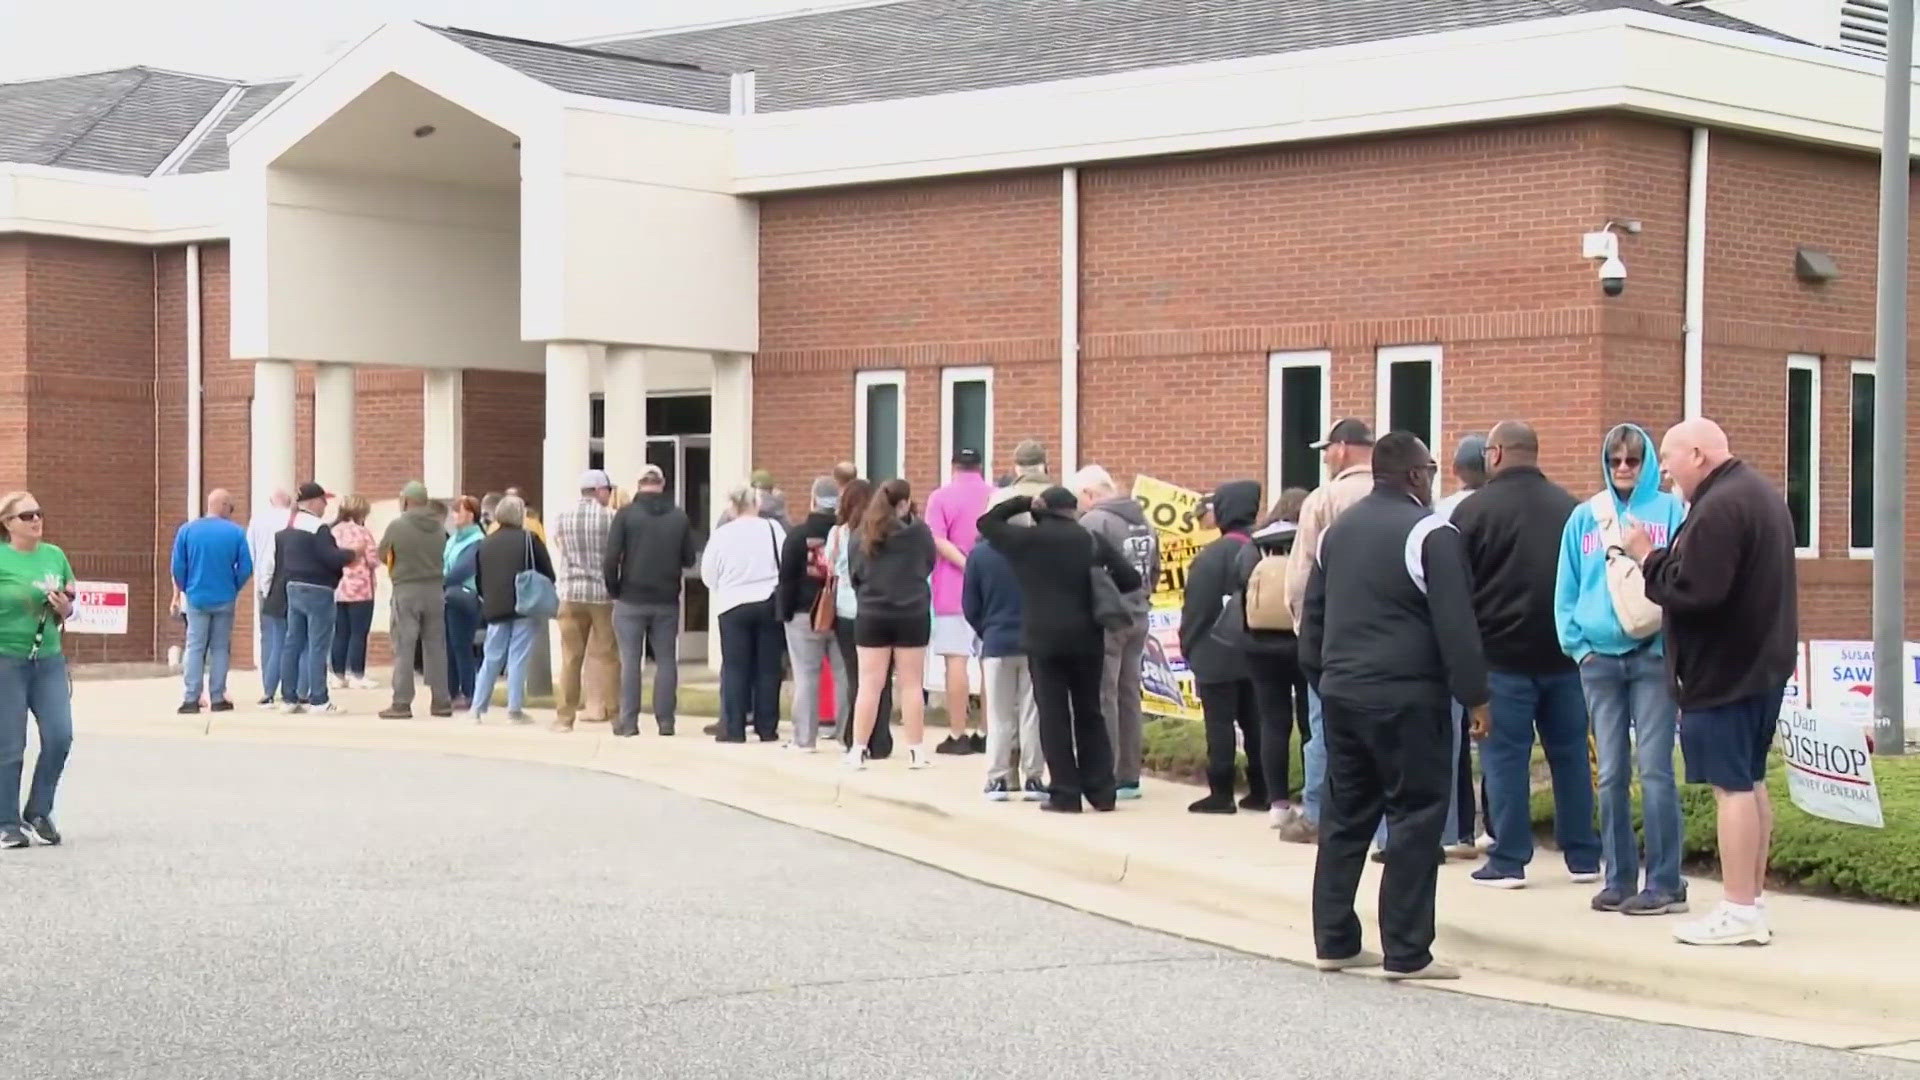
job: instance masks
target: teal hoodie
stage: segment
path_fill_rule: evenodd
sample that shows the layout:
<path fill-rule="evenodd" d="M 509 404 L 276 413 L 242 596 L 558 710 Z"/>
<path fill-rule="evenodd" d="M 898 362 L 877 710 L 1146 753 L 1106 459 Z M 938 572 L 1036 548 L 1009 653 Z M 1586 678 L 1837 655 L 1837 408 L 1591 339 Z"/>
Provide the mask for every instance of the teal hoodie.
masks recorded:
<path fill-rule="evenodd" d="M 1604 546 L 1600 525 L 1589 502 L 1583 501 L 1569 518 L 1564 529 L 1556 582 L 1555 615 L 1560 649 L 1578 663 L 1590 653 L 1621 656 L 1648 642 L 1628 637 L 1618 621 L 1606 583 Z M 1610 429 L 1602 442 L 1601 467 L 1603 490 L 1613 499 L 1617 522 L 1629 515 L 1645 524 L 1656 547 L 1666 547 L 1684 519 L 1685 506 L 1675 495 L 1660 491 L 1656 445 L 1644 429 L 1628 424 Z M 1622 428 L 1639 433 L 1648 454 L 1631 497 L 1623 503 L 1612 488 L 1604 449 Z M 1663 634 L 1656 634 L 1650 641 L 1656 655 L 1663 654 Z"/>

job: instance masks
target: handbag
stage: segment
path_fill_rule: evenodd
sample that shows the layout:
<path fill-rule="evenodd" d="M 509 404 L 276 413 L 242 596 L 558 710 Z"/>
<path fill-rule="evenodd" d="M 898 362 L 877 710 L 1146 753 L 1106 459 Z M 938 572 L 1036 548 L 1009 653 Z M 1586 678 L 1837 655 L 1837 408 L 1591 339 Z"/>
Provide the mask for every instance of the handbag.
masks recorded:
<path fill-rule="evenodd" d="M 553 617 L 557 613 L 559 602 L 555 583 L 537 570 L 534 555 L 534 539 L 530 531 L 525 533 L 527 567 L 515 575 L 515 612 L 522 617 L 544 619 Z"/>
<path fill-rule="evenodd" d="M 1602 490 L 1589 502 L 1600 528 L 1607 589 L 1612 607 L 1624 632 L 1638 641 L 1650 638 L 1662 629 L 1663 610 L 1646 597 L 1643 570 L 1623 550 L 1611 491 Z"/>
<path fill-rule="evenodd" d="M 1134 620 L 1117 585 L 1106 568 L 1098 537 L 1089 531 L 1089 539 L 1092 546 L 1093 564 L 1089 570 L 1092 593 L 1092 614 L 1095 622 L 1104 630 L 1122 630 L 1131 626 Z"/>
<path fill-rule="evenodd" d="M 827 573 L 813 604 L 810 616 L 811 628 L 819 634 L 834 631 L 837 619 L 836 601 L 838 585 L 838 576 L 831 568 L 836 565 L 837 549 L 829 548 L 825 558 Z M 838 530 L 833 530 L 831 542 L 837 543 L 840 535 Z"/>

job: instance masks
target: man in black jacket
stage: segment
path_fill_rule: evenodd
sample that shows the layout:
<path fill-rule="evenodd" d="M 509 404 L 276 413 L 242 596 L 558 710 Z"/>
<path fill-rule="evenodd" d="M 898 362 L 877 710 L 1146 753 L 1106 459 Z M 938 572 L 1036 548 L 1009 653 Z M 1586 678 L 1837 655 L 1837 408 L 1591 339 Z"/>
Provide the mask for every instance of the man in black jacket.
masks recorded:
<path fill-rule="evenodd" d="M 1372 835 L 1383 813 L 1389 826 L 1379 904 L 1380 930 L 1388 978 L 1455 979 L 1457 971 L 1432 959 L 1437 860 L 1451 780 L 1452 700 L 1464 702 L 1484 725 L 1487 679 L 1460 536 L 1429 508 L 1435 465 L 1425 445 L 1413 435 L 1395 431 L 1378 440 L 1372 459 L 1375 490 L 1348 509 L 1323 534 L 1311 568 L 1299 634 L 1300 664 L 1321 698 L 1328 764 L 1313 896 L 1317 967 L 1326 972 L 1383 964 L 1382 956 L 1362 950 L 1362 928 L 1352 906 Z"/>
<path fill-rule="evenodd" d="M 331 495 L 315 481 L 301 484 L 295 496 L 296 511 L 289 526 L 276 535 L 275 570 L 284 576 L 287 601 L 287 630 L 282 653 L 282 672 L 300 672 L 300 680 L 288 679 L 288 685 L 304 687 L 304 698 L 288 697 L 286 711 L 296 714 L 310 709 L 337 713 L 338 707 L 330 702 L 326 678 L 326 657 L 332 641 L 336 590 L 344 568 L 358 556 L 353 550 L 340 548 L 332 537 L 330 527 L 320 518 Z"/>
<path fill-rule="evenodd" d="M 1464 540 L 1474 586 L 1474 607 L 1490 673 L 1491 727 L 1482 744 L 1482 763 L 1494 843 L 1484 864 L 1471 875 L 1475 883 L 1499 889 L 1523 889 L 1533 849 L 1530 809 L 1530 762 L 1536 727 L 1552 775 L 1556 840 L 1574 883 L 1598 882 L 1601 856 L 1588 751 L 1589 721 L 1578 670 L 1559 647 L 1554 607 L 1562 533 L 1578 501 L 1538 468 L 1539 441 L 1534 429 L 1521 421 L 1503 421 L 1489 432 L 1486 456 L 1490 481 L 1453 511 L 1451 521 Z"/>
<path fill-rule="evenodd" d="M 1690 504 L 1688 515 L 1667 548 L 1656 550 L 1641 523 L 1627 522 L 1621 545 L 1643 567 L 1646 597 L 1663 608 L 1667 661 L 1675 682 L 1687 783 L 1706 783 L 1714 788 L 1725 900 L 1707 918 L 1674 928 L 1677 941 L 1698 945 L 1766 945 L 1771 937 L 1761 896 L 1773 819 L 1764 778 L 1787 680 L 1794 670 L 1797 647 L 1797 572 L 1791 516 L 1779 489 L 1731 453 L 1725 433 L 1710 420 L 1695 418 L 1670 429 L 1661 445 L 1661 466 Z"/>
<path fill-rule="evenodd" d="M 635 500 L 616 514 L 610 529 L 604 565 L 605 582 L 615 603 L 614 621 L 621 661 L 621 712 L 612 733 L 619 736 L 637 736 L 644 660 L 650 643 L 656 665 L 653 713 L 661 735 L 673 735 L 677 703 L 677 639 L 680 621 L 680 600 L 684 571 L 694 565 L 696 550 L 689 517 L 664 491 L 664 473 L 651 463 L 641 470 Z"/>
<path fill-rule="evenodd" d="M 1238 592 L 1237 561 L 1250 542 L 1250 531 L 1261 510 L 1261 489 L 1258 481 L 1224 482 L 1206 501 L 1220 535 L 1196 556 L 1188 568 L 1179 632 L 1180 650 L 1193 676 L 1202 707 L 1207 749 L 1209 795 L 1189 805 L 1190 813 L 1235 814 L 1236 724 L 1245 737 L 1249 794 L 1237 806 L 1264 812 L 1269 802 L 1262 762 L 1262 739 L 1258 710 L 1244 652 L 1247 641 L 1240 604 L 1227 605 L 1226 600 Z"/>
<path fill-rule="evenodd" d="M 831 476 L 821 476 L 811 484 L 811 513 L 787 532 L 779 553 L 778 580 L 775 595 L 775 615 L 784 630 L 794 678 L 791 745 L 804 750 L 814 750 L 819 732 L 819 700 L 821 664 L 831 661 L 835 688 L 841 700 L 836 703 L 836 723 L 850 715 L 850 703 L 846 701 L 847 672 L 831 626 L 823 632 L 814 628 L 813 610 L 832 573 L 827 563 L 826 541 L 836 519 L 840 488 Z"/>
<path fill-rule="evenodd" d="M 1049 797 L 1042 810 L 1078 813 L 1083 799 L 1097 810 L 1113 811 L 1116 798 L 1113 751 L 1099 707 L 1105 633 L 1094 619 L 1091 572 L 1103 566 L 1123 595 L 1141 588 L 1141 579 L 1128 558 L 1111 544 L 1077 524 L 1077 499 L 1063 487 L 1053 486 L 1028 501 L 1017 497 L 999 502 L 978 519 L 978 533 L 1011 563 L 1021 589 L 1023 616 L 1021 642 L 1029 663 L 1049 781 Z M 1030 511 L 1035 524 L 1029 527 L 1014 525 L 1011 520 Z"/>

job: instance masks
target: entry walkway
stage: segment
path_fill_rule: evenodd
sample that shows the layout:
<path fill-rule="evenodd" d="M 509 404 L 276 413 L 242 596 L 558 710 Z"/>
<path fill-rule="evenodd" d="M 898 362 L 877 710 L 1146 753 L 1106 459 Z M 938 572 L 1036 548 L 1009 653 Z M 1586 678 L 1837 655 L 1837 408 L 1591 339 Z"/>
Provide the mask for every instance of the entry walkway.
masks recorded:
<path fill-rule="evenodd" d="M 443 752 L 547 762 L 617 773 L 860 842 L 969 876 L 1140 925 L 1294 961 L 1311 959 L 1309 924 L 1313 848 L 1279 844 L 1259 814 L 1199 818 L 1183 811 L 1195 789 L 1149 781 L 1145 798 L 1113 814 L 1045 815 L 1026 803 L 987 804 L 981 797 L 981 758 L 947 758 L 918 773 L 893 760 L 848 774 L 831 753 L 800 754 L 769 744 L 721 745 L 699 735 L 699 722 L 684 716 L 679 737 L 614 739 L 598 724 L 567 734 L 504 725 L 504 715 L 481 727 L 442 720 L 382 721 L 373 718 L 384 692 L 344 692 L 347 715 L 290 717 L 258 710 L 180 718 L 171 713 L 175 681 L 143 680 L 77 683 L 76 713 L 83 739 L 90 728 L 132 733 Z M 1670 918 L 1634 919 L 1588 911 L 1589 886 L 1572 885 L 1550 854 L 1535 865 L 1530 889 L 1497 893 L 1469 884 L 1467 862 L 1442 870 L 1438 955 L 1467 968 L 1467 978 L 1441 989 L 1832 1046 L 1867 1048 L 1920 1060 L 1920 911 L 1782 895 L 1769 897 L 1776 943 L 1765 949 L 1692 949 L 1672 943 Z M 1701 907 L 1719 898 L 1715 882 L 1694 882 L 1694 900 Z M 1362 886 L 1362 908 L 1370 910 L 1376 867 Z"/>

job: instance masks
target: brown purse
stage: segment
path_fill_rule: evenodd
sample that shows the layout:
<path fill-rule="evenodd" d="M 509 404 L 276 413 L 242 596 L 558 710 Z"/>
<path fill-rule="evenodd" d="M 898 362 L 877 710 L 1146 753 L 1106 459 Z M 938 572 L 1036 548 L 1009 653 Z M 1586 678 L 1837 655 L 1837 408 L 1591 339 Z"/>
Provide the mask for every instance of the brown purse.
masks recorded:
<path fill-rule="evenodd" d="M 812 608 L 811 615 L 812 629 L 818 633 L 828 633 L 834 630 L 837 618 L 836 600 L 838 577 L 833 571 L 836 559 L 832 553 L 825 556 L 826 574 Z M 834 535 L 837 541 L 839 535 L 837 530 Z"/>

